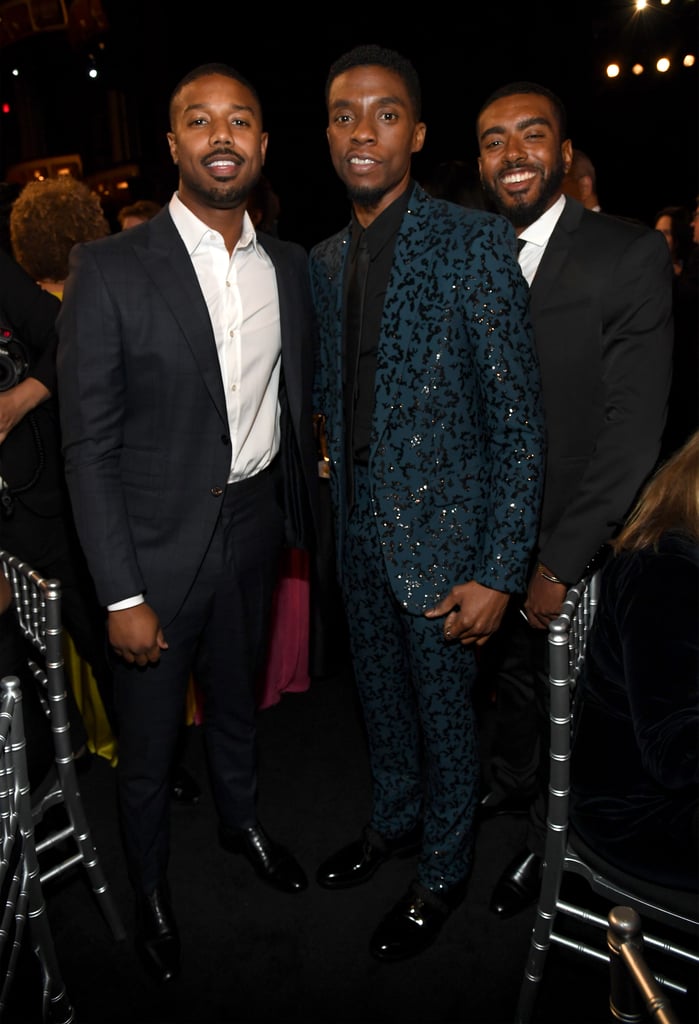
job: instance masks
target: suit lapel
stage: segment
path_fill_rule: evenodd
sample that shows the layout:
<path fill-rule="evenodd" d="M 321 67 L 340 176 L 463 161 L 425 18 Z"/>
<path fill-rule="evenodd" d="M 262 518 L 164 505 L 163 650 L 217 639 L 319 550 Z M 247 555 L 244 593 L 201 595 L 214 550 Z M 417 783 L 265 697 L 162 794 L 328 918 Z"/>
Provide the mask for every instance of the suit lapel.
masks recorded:
<path fill-rule="evenodd" d="M 573 241 L 574 232 L 579 225 L 583 209 L 581 205 L 568 199 L 561 215 L 550 237 L 530 288 L 530 307 L 534 313 L 546 300 L 560 273 L 561 267 L 566 260 Z"/>
<path fill-rule="evenodd" d="M 166 208 L 149 222 L 151 230 L 146 237 L 146 244 L 137 243 L 135 247 L 146 271 L 178 323 L 195 359 L 210 395 L 223 421 L 228 424 L 223 387 L 214 334 L 205 300 L 190 258 Z"/>

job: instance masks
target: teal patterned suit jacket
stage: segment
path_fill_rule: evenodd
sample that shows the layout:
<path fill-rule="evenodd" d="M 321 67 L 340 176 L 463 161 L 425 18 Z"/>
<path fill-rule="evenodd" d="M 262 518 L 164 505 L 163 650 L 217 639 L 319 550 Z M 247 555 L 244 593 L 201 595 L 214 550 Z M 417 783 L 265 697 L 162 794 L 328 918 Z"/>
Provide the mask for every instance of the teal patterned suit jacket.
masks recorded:
<path fill-rule="evenodd" d="M 378 351 L 374 413 L 369 465 L 376 525 L 396 598 L 408 611 L 418 615 L 436 602 L 455 584 L 472 579 L 506 593 L 524 590 L 529 560 L 536 538 L 544 470 L 545 449 L 539 373 L 528 312 L 528 288 L 517 263 L 514 231 L 506 218 L 434 199 L 416 185 L 397 236 L 393 265 L 385 298 Z M 316 409 L 326 415 L 338 562 L 341 567 L 346 508 L 342 394 L 342 279 L 349 246 L 349 227 L 313 247 L 310 256 L 311 283 L 320 336 L 314 389 Z"/>

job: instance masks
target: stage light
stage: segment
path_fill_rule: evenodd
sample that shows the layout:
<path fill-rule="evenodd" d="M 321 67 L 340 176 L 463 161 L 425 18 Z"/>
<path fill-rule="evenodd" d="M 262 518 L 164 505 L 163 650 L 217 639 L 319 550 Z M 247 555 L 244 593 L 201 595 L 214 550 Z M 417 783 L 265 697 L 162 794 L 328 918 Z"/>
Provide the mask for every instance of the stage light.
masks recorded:
<path fill-rule="evenodd" d="M 658 72 L 663 73 L 667 72 L 670 68 L 671 64 L 669 59 L 665 57 L 657 59 L 655 67 Z"/>
<path fill-rule="evenodd" d="M 606 69 L 606 73 L 608 78 L 615 78 L 619 76 L 621 71 L 620 66 L 615 63 L 610 63 Z"/>
<path fill-rule="evenodd" d="M 645 70 L 643 65 L 639 63 L 635 63 L 631 68 L 632 72 L 635 76 L 640 76 Z"/>

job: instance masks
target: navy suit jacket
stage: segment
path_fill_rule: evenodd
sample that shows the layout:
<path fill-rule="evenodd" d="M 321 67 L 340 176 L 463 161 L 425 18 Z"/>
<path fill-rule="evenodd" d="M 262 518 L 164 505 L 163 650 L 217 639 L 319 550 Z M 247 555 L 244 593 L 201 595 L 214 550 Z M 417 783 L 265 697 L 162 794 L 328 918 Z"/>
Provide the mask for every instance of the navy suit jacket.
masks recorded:
<path fill-rule="evenodd" d="M 556 575 L 571 583 L 580 578 L 589 562 L 622 523 L 638 491 L 655 464 L 659 454 L 671 374 L 673 335 L 672 310 L 672 272 L 667 245 L 661 233 L 633 222 L 587 210 L 569 197 L 548 243 L 531 287 L 530 306 L 541 373 L 548 442 L 547 462 L 538 557 Z"/>
<path fill-rule="evenodd" d="M 232 458 L 223 385 L 210 317 L 190 257 L 166 207 L 148 223 L 74 249 L 59 319 L 58 374 L 61 419 L 67 479 L 78 529 L 102 605 L 143 592 L 165 626 L 176 614 L 199 568 L 217 522 Z M 305 251 L 298 245 L 266 236 L 259 238 L 276 267 L 282 338 L 282 460 L 288 504 L 288 541 L 301 545 L 307 543 L 317 487 L 317 468 L 312 431 L 311 395 L 314 336 Z"/>
<path fill-rule="evenodd" d="M 395 595 L 404 607 L 417 615 L 443 597 L 452 585 L 474 579 L 486 586 L 509 593 L 522 588 L 537 528 L 544 466 L 544 441 L 539 376 L 529 317 L 527 287 L 516 260 L 514 232 L 506 218 L 436 200 L 416 186 L 397 235 L 393 264 L 384 303 L 379 343 L 369 467 L 376 526 Z M 326 414 L 338 558 L 341 567 L 346 511 L 342 387 L 342 279 L 349 246 L 349 227 L 313 248 L 310 258 L 311 282 L 320 336 L 315 389 L 316 410 Z"/>

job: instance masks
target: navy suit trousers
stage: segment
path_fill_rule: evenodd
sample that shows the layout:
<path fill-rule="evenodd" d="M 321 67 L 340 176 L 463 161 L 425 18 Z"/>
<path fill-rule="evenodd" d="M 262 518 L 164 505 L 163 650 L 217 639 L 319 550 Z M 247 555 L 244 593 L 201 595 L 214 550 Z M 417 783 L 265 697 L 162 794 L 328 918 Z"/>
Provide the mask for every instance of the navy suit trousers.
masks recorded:
<path fill-rule="evenodd" d="M 277 579 L 283 534 L 283 522 L 275 471 L 271 470 L 226 488 L 221 515 L 202 565 L 181 609 L 163 631 L 169 645 L 156 665 L 140 668 L 115 659 L 115 690 L 119 727 L 118 785 L 125 846 L 131 878 L 136 890 L 148 893 L 164 881 L 169 857 L 169 782 L 171 766 L 184 717 L 186 692 L 192 674 L 203 696 L 203 727 L 213 795 L 221 825 L 230 831 L 256 823 L 256 682 L 265 662 L 273 593 Z"/>
<path fill-rule="evenodd" d="M 353 666 L 367 732 L 373 789 L 372 827 L 385 837 L 396 838 L 422 820 L 424 836 L 417 876 L 420 883 L 436 893 L 466 878 L 471 865 L 473 817 L 479 793 L 479 754 L 471 695 L 476 674 L 476 663 L 472 649 L 443 641 L 443 623 L 406 612 L 395 598 L 387 575 L 378 526 L 371 506 L 368 469 L 355 468 L 355 503 L 348 521 L 343 563 L 343 594 L 347 616 Z"/>

